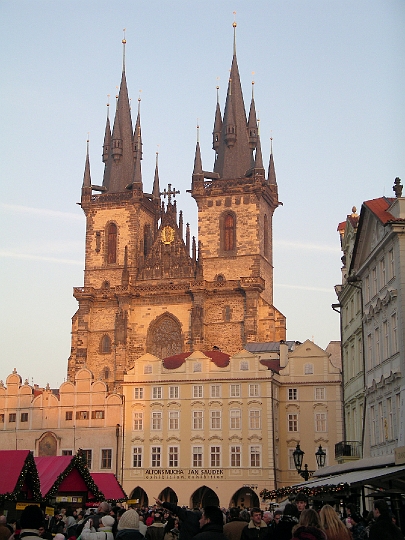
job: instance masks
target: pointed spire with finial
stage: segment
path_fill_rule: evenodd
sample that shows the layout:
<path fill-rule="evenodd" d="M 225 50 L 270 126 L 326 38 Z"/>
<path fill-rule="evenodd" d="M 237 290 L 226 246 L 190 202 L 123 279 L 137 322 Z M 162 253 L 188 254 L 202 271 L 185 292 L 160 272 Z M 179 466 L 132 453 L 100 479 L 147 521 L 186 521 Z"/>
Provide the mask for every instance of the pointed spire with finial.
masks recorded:
<path fill-rule="evenodd" d="M 256 114 L 254 96 L 254 81 L 252 81 L 252 94 L 248 122 L 247 126 L 249 139 L 249 146 L 252 151 L 256 148 L 258 137 L 258 124 Z"/>
<path fill-rule="evenodd" d="M 135 161 L 139 156 L 139 159 L 143 159 L 142 144 L 141 124 L 140 117 L 140 112 L 141 98 L 139 94 L 138 101 L 138 106 L 137 117 L 134 132 L 133 138 L 134 142 L 134 157 Z"/>
<path fill-rule="evenodd" d="M 219 87 L 217 84 L 216 88 L 217 92 L 217 102 L 216 107 L 214 124 L 213 133 L 213 149 L 217 152 L 220 145 L 220 141 L 222 128 L 222 119 L 219 101 Z"/>
<path fill-rule="evenodd" d="M 109 101 L 110 95 L 108 95 L 107 110 L 107 114 L 105 131 L 103 147 L 102 161 L 105 163 L 107 162 L 110 153 L 111 143 L 111 130 L 109 116 L 109 108 L 110 104 Z"/>
<path fill-rule="evenodd" d="M 158 156 L 159 154 L 157 150 L 156 155 L 156 159 L 155 170 L 153 186 L 152 197 L 154 201 L 160 201 L 160 184 L 159 180 L 158 163 Z"/>
<path fill-rule="evenodd" d="M 133 182 L 134 174 L 133 143 L 133 133 L 131 116 L 125 70 L 125 52 L 126 38 L 122 39 L 123 49 L 123 68 L 120 87 L 117 97 L 116 111 L 112 133 L 112 138 L 109 156 L 107 160 L 104 174 L 103 185 L 109 192 L 121 192 L 125 190 L 127 186 Z"/>
<path fill-rule="evenodd" d="M 83 188 L 91 188 L 91 177 L 90 170 L 89 149 L 89 138 L 87 138 L 87 142 L 86 143 L 87 147 L 86 152 L 86 156 L 84 173 L 83 182 Z"/>
<path fill-rule="evenodd" d="M 194 163 L 193 175 L 200 174 L 202 174 L 203 170 L 202 169 L 202 164 L 200 148 L 199 137 L 199 126 L 197 122 L 197 138 Z"/>
<path fill-rule="evenodd" d="M 268 183 L 271 185 L 277 185 L 276 178 L 275 168 L 273 156 L 273 138 L 271 137 L 270 139 L 271 143 L 270 158 L 269 162 L 268 175 Z"/>

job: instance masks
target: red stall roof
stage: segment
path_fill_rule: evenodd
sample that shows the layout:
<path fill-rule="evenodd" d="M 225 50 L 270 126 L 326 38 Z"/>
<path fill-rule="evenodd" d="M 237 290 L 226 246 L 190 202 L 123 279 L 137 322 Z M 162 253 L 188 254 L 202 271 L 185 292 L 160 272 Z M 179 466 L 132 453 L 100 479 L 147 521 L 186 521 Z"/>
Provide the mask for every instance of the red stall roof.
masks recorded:
<path fill-rule="evenodd" d="M 104 495 L 106 501 L 123 501 L 128 498 L 122 488 L 116 477 L 114 473 L 91 473 L 92 478 L 97 486 Z"/>
<path fill-rule="evenodd" d="M 20 491 L 26 491 L 31 492 L 29 498 L 33 498 L 38 501 L 40 497 L 39 480 L 37 471 L 32 453 L 28 450 L 0 450 L 0 469 L 1 473 L 0 490 L 0 498 L 12 498 L 16 500 Z"/>

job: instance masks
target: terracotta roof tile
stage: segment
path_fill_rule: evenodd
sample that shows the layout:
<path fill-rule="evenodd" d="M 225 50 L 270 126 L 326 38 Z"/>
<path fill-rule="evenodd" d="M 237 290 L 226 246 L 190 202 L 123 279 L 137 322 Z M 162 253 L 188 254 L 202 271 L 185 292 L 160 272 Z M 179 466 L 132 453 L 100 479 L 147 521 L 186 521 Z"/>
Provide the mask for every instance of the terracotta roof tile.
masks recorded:
<path fill-rule="evenodd" d="M 204 355 L 208 357 L 214 362 L 217 367 L 225 367 L 229 365 L 230 354 L 229 355 L 218 350 L 211 350 L 209 351 L 201 351 Z M 166 369 L 175 369 L 181 366 L 184 362 L 192 353 L 192 351 L 181 353 L 163 359 L 163 364 Z"/>
<path fill-rule="evenodd" d="M 380 221 L 384 224 L 391 221 L 403 221 L 402 219 L 398 220 L 389 212 L 387 210 L 395 200 L 395 198 L 391 198 L 381 197 L 373 200 L 365 201 L 364 204 Z"/>

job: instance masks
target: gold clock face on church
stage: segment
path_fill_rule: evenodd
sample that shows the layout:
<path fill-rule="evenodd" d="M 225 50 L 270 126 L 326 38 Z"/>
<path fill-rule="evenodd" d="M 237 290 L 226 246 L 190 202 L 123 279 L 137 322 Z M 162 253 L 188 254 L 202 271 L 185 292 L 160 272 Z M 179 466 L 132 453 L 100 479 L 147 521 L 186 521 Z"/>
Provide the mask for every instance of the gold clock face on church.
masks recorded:
<path fill-rule="evenodd" d="M 170 226 L 165 226 L 161 231 L 161 239 L 164 244 L 171 244 L 174 240 L 175 236 L 175 232 L 173 228 Z"/>

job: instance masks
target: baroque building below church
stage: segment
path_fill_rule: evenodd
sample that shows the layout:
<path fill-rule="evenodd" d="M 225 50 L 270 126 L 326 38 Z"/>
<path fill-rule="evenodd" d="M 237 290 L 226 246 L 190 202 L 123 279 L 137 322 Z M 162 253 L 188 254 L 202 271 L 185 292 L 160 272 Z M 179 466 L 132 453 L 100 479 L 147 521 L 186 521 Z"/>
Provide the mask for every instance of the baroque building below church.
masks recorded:
<path fill-rule="evenodd" d="M 241 350 L 246 343 L 284 340 L 286 336 L 286 319 L 273 305 L 272 216 L 279 203 L 273 156 L 271 154 L 267 175 L 264 169 L 253 94 L 247 118 L 245 109 L 234 43 L 233 55 L 224 113 L 217 102 L 213 133 L 214 171 L 204 171 L 197 141 L 190 194 L 195 199 L 198 209 L 198 241 L 191 237 L 188 223 L 184 228 L 182 212 L 178 212 L 175 197 L 177 192 L 168 181 L 168 188 L 161 191 L 157 161 L 151 194 L 144 191 L 141 163 L 143 150 L 140 109 L 133 129 L 124 64 L 113 126 L 107 116 L 102 158 L 105 165 L 103 183 L 95 186 L 91 180 L 89 155 L 87 151 L 81 202 L 86 218 L 86 242 L 84 286 L 73 288 L 79 307 L 72 321 L 72 344 L 67 376 L 73 381 L 76 372 L 85 367 L 104 380 L 110 389 L 121 385 L 125 374 L 143 354 L 149 353 L 161 359 L 196 350 L 221 349 L 232 355 Z"/>

